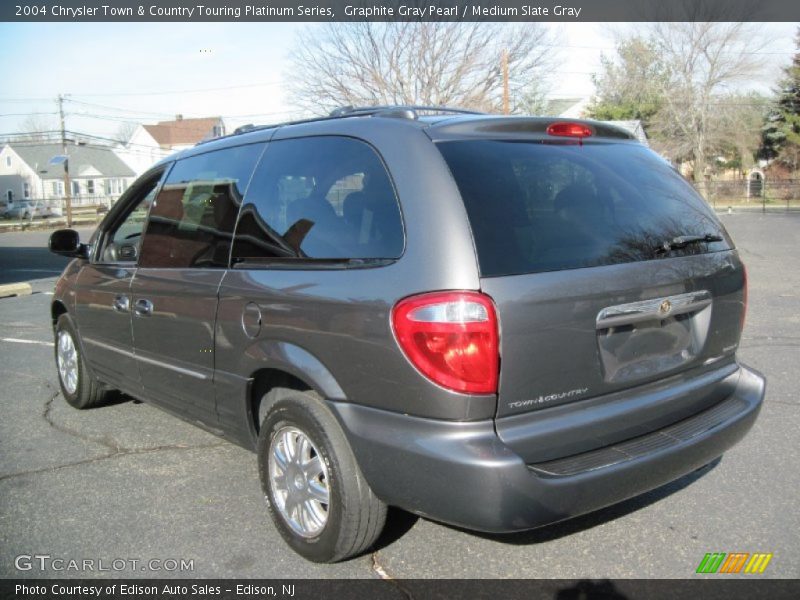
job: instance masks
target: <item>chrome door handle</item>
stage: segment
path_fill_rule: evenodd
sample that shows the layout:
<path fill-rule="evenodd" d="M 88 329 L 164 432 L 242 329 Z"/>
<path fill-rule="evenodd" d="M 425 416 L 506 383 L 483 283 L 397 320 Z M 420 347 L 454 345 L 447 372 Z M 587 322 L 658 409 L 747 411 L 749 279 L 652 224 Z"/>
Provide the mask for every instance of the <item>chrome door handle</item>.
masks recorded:
<path fill-rule="evenodd" d="M 113 309 L 119 312 L 128 312 L 130 309 L 130 299 L 126 296 L 121 295 L 115 297 L 112 303 Z"/>
<path fill-rule="evenodd" d="M 146 316 L 151 314 L 153 310 L 153 306 L 152 302 L 146 299 L 139 299 L 135 301 L 134 307 L 134 311 L 137 315 L 142 316 Z"/>

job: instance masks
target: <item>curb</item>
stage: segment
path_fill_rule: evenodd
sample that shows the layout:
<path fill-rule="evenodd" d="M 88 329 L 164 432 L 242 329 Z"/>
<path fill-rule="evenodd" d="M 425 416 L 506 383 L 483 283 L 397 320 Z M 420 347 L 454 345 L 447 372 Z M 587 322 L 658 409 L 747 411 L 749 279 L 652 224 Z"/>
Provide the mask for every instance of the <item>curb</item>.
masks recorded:
<path fill-rule="evenodd" d="M 11 284 L 0 285 L 0 298 L 28 295 L 32 294 L 32 289 L 30 283 L 13 283 Z"/>
<path fill-rule="evenodd" d="M 768 206 L 765 208 L 760 205 L 754 206 L 743 206 L 739 205 L 725 206 L 719 205 L 716 207 L 710 206 L 716 213 L 731 214 L 741 213 L 744 214 L 750 213 L 769 214 L 792 214 L 800 212 L 800 206 Z"/>

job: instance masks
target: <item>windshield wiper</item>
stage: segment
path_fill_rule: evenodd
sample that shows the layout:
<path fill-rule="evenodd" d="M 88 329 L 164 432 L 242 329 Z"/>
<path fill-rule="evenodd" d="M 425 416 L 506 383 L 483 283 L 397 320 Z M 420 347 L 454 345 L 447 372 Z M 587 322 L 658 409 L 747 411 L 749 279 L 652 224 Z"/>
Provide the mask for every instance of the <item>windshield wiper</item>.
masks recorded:
<path fill-rule="evenodd" d="M 678 236 L 671 239 L 656 247 L 655 250 L 658 253 L 666 253 L 676 249 L 682 249 L 689 245 L 699 243 L 707 243 L 724 241 L 720 235 L 708 234 L 702 235 L 696 235 Z"/>

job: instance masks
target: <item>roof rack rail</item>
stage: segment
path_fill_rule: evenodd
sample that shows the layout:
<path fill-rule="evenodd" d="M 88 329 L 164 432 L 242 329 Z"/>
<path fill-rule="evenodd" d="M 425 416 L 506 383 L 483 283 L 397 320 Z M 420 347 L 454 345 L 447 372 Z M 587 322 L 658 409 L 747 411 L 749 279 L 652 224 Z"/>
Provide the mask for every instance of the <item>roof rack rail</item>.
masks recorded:
<path fill-rule="evenodd" d="M 335 109 L 329 115 L 263 125 L 246 124 L 237 128 L 230 134 L 216 138 L 211 138 L 197 143 L 199 145 L 220 139 L 260 130 L 292 125 L 357 116 L 379 116 L 417 120 L 420 112 L 448 114 L 482 115 L 486 113 L 466 109 L 440 106 L 414 105 L 381 105 L 360 107 L 346 106 Z"/>
<path fill-rule="evenodd" d="M 429 112 L 447 114 L 470 114 L 477 115 L 486 113 L 471 110 L 453 107 L 424 105 L 378 105 L 360 107 L 348 106 L 340 107 L 332 111 L 329 115 L 330 118 L 339 118 L 351 116 L 385 116 L 417 120 L 419 112 Z"/>
<path fill-rule="evenodd" d="M 258 127 L 251 123 L 250 123 L 237 127 L 232 133 L 232 135 L 236 135 L 247 132 L 252 131 L 258 128 Z"/>

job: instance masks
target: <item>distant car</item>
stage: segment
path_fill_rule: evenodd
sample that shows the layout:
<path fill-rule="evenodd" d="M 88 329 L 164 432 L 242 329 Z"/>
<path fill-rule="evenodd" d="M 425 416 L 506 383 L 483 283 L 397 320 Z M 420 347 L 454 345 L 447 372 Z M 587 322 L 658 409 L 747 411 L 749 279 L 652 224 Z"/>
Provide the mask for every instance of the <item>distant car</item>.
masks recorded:
<path fill-rule="evenodd" d="M 12 202 L 11 207 L 5 206 L 0 209 L 0 215 L 7 219 L 20 219 L 24 220 L 37 217 L 42 218 L 59 217 L 63 217 L 63 211 L 60 206 L 41 201 L 27 200 Z"/>
<path fill-rule="evenodd" d="M 63 209 L 59 206 L 53 205 L 45 207 L 46 214 L 41 215 L 46 218 L 53 217 L 63 217 Z"/>
<path fill-rule="evenodd" d="M 46 208 L 42 205 L 32 201 L 24 200 L 11 203 L 8 207 L 4 215 L 5 219 L 28 219 L 32 217 L 42 216 Z"/>
<path fill-rule="evenodd" d="M 707 203 L 663 160 L 624 130 L 599 122 L 466 114 L 456 109 L 410 107 L 341 110 L 328 118 L 249 130 L 194 147 L 157 164 L 123 194 L 85 245 L 70 228 L 51 234 L 50 250 L 73 259 L 56 284 L 51 310 L 61 394 L 74 408 L 94 407 L 113 388 L 141 398 L 257 452 L 264 494 L 275 525 L 290 547 L 312 561 L 329 562 L 360 554 L 374 543 L 384 526 L 387 504 L 462 527 L 490 532 L 522 531 L 580 515 L 656 488 L 708 464 L 738 442 L 753 424 L 764 399 L 765 379 L 736 359 L 747 304 L 745 268 L 731 239 Z"/>

